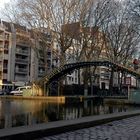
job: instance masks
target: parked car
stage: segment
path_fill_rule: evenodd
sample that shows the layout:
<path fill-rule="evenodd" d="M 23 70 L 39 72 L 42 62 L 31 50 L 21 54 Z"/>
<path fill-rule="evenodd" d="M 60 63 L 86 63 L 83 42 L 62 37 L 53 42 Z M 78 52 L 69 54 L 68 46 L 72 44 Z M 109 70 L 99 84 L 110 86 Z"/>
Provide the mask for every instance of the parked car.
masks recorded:
<path fill-rule="evenodd" d="M 0 95 L 7 95 L 8 91 L 7 93 L 7 90 L 0 89 Z"/>
<path fill-rule="evenodd" d="M 23 90 L 27 89 L 31 89 L 31 86 L 22 86 L 24 87 L 19 87 L 14 90 L 10 92 L 10 95 L 22 96 L 23 94 Z"/>
<path fill-rule="evenodd" d="M 4 94 L 3 90 L 0 90 L 0 95 L 4 95 Z"/>

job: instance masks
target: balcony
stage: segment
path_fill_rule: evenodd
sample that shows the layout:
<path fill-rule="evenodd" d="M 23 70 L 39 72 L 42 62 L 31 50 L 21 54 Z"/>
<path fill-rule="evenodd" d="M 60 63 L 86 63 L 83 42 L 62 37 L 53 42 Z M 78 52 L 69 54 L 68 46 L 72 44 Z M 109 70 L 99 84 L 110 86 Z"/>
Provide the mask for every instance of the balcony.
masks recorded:
<path fill-rule="evenodd" d="M 39 77 L 44 76 L 45 72 L 45 69 L 43 68 L 39 68 L 38 71 L 38 75 Z"/>
<path fill-rule="evenodd" d="M 0 61 L 4 60 L 3 59 L 3 56 L 1 54 L 0 56 Z"/>
<path fill-rule="evenodd" d="M 38 73 L 38 77 L 43 77 L 45 75 L 45 71 L 40 72 Z"/>
<path fill-rule="evenodd" d="M 28 70 L 24 68 L 17 68 L 15 71 L 15 73 L 23 74 L 27 74 L 28 72 Z"/>
<path fill-rule="evenodd" d="M 20 81 L 24 82 L 28 81 L 28 77 L 26 76 L 21 76 L 15 75 L 15 81 Z"/>
<path fill-rule="evenodd" d="M 7 33 L 5 36 L 5 40 L 8 41 L 9 41 L 9 35 Z"/>
<path fill-rule="evenodd" d="M 8 50 L 8 47 L 10 46 L 6 45 L 4 46 L 4 50 Z"/>
<path fill-rule="evenodd" d="M 25 50 L 16 50 L 16 53 L 22 55 L 28 56 L 29 55 L 29 51 Z"/>
<path fill-rule="evenodd" d="M 3 69 L 8 69 L 8 67 L 9 66 L 5 65 L 4 64 Z"/>
<path fill-rule="evenodd" d="M 15 61 L 15 63 L 22 64 L 28 64 L 29 62 L 29 60 L 27 59 L 16 58 Z"/>
<path fill-rule="evenodd" d="M 4 48 L 4 46 L 1 42 L 0 47 L 0 48 Z"/>
<path fill-rule="evenodd" d="M 0 31 L 3 32 L 4 32 L 4 27 L 1 23 L 0 25 Z"/>
<path fill-rule="evenodd" d="M 8 75 L 7 74 L 3 74 L 3 79 L 7 79 Z"/>
<path fill-rule="evenodd" d="M 19 39 L 17 39 L 16 42 L 16 44 L 24 46 L 29 46 L 29 44 L 30 44 L 28 40 L 26 41 Z"/>
<path fill-rule="evenodd" d="M 30 33 L 24 30 L 20 29 L 17 28 L 16 30 L 16 34 L 18 37 L 22 37 L 22 36 L 27 38 L 28 37 L 29 38 L 30 37 Z"/>
<path fill-rule="evenodd" d="M 8 54 L 4 54 L 4 57 L 2 57 L 6 60 L 8 60 L 9 56 Z"/>
<path fill-rule="evenodd" d="M 43 62 L 39 62 L 38 65 L 40 67 L 45 67 L 45 63 Z"/>
<path fill-rule="evenodd" d="M 3 45 L 0 45 L 0 51 L 3 51 L 4 49 Z"/>
<path fill-rule="evenodd" d="M 0 35 L 0 40 L 4 40 L 4 36 L 2 35 Z"/>
<path fill-rule="evenodd" d="M 0 64 L 0 71 L 2 71 L 3 66 Z"/>

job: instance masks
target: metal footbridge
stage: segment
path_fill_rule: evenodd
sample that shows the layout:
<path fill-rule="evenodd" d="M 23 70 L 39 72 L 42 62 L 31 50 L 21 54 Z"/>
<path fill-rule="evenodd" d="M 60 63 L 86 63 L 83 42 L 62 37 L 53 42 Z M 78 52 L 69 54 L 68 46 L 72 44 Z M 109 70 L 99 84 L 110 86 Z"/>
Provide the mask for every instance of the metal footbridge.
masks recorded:
<path fill-rule="evenodd" d="M 139 73 L 133 69 L 129 68 L 126 67 L 120 64 L 115 63 L 110 61 L 104 60 L 97 60 L 99 61 L 82 62 L 72 63 L 66 64 L 57 68 L 55 68 L 48 74 L 47 74 L 43 77 L 35 82 L 34 84 L 41 86 L 45 83 L 46 84 L 48 85 L 49 84 L 53 81 L 58 80 L 64 76 L 65 76 L 70 73 L 74 70 L 76 69 L 80 69 L 85 67 L 98 66 L 104 66 L 109 68 L 113 68 L 115 70 L 113 71 L 118 71 L 127 73 L 132 75 L 136 77 L 136 78 L 140 78 L 140 73 Z"/>

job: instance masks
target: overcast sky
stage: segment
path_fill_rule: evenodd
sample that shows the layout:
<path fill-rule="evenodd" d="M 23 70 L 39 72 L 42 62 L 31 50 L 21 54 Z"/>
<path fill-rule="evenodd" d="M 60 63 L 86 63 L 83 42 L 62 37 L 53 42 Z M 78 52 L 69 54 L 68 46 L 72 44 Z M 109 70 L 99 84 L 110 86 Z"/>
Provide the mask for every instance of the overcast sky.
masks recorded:
<path fill-rule="evenodd" d="M 10 2 L 10 0 L 0 0 L 0 8 L 4 8 L 4 4 Z"/>
<path fill-rule="evenodd" d="M 2 12 L 4 8 L 4 4 L 8 3 L 12 0 L 0 0 L 0 19 L 7 20 L 3 17 Z"/>

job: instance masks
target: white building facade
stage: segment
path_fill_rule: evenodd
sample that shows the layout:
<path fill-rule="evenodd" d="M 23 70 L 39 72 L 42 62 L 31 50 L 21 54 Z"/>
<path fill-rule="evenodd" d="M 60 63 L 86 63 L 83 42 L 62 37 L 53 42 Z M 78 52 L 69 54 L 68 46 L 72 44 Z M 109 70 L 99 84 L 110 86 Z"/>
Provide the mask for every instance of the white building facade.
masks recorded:
<path fill-rule="evenodd" d="M 2 21 L 0 23 L 0 89 L 5 89 L 14 86 L 22 86 L 32 82 L 42 77 L 46 74 L 46 72 L 51 70 L 53 66 L 53 62 L 55 64 L 57 63 L 56 56 L 54 60 L 53 57 L 53 48 L 49 47 L 44 47 L 43 51 L 45 52 L 45 60 L 41 54 L 43 52 L 39 51 L 39 55 L 37 54 L 35 48 L 39 48 L 41 44 L 40 45 L 40 41 L 35 40 L 32 36 L 31 31 L 26 28 L 26 27 L 15 24 Z M 50 43 L 50 36 L 46 36 L 47 39 L 48 37 L 48 43 Z"/>

